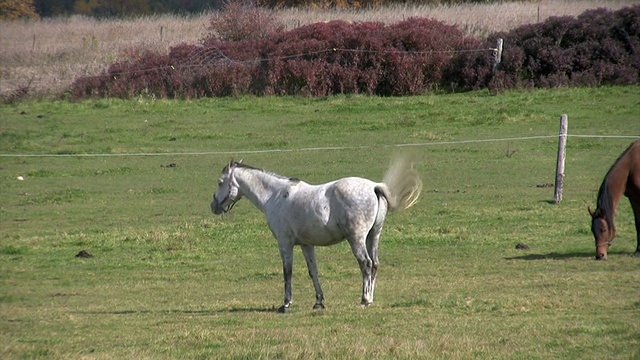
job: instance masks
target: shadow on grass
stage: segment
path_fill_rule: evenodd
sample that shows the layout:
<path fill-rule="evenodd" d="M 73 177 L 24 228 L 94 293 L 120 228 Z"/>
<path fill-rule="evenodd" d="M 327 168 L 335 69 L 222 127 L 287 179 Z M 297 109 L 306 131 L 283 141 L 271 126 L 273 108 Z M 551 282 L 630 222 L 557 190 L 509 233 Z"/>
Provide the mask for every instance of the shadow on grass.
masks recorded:
<path fill-rule="evenodd" d="M 591 252 L 584 252 L 562 253 L 558 253 L 554 252 L 546 254 L 528 254 L 520 256 L 510 257 L 505 257 L 505 260 L 544 260 L 548 259 L 555 260 L 559 260 L 579 258 L 591 258 L 595 260 L 595 251 Z M 615 252 L 609 251 L 607 255 L 628 255 L 628 252 L 619 251 Z"/>

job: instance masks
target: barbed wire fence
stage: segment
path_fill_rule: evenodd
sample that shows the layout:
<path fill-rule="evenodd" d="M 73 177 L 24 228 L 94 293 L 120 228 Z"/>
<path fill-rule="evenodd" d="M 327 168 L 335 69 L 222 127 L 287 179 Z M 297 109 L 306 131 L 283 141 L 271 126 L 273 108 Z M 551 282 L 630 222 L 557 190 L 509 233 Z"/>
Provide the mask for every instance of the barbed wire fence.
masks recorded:
<path fill-rule="evenodd" d="M 389 144 L 347 146 L 324 146 L 296 148 L 237 150 L 192 151 L 174 152 L 148 152 L 126 153 L 78 153 L 50 154 L 42 153 L 34 154 L 18 153 L 14 154 L 6 153 L 0 153 L 0 158 L 88 158 L 141 157 L 167 157 L 190 156 L 221 156 L 225 155 L 236 156 L 256 154 L 297 153 L 354 150 L 388 149 L 397 148 L 422 148 L 426 147 L 460 145 L 521 141 L 558 139 L 558 155 L 556 163 L 555 183 L 547 185 L 554 186 L 554 198 L 553 203 L 557 205 L 562 201 L 565 172 L 566 146 L 568 138 L 630 139 L 635 141 L 640 140 L 640 134 L 634 135 L 608 135 L 568 134 L 568 116 L 564 113 L 560 118 L 560 129 L 558 135 L 547 135 L 495 138 L 441 141 Z"/>
<path fill-rule="evenodd" d="M 253 65 L 271 61 L 281 61 L 295 59 L 306 58 L 329 53 L 339 53 L 388 54 L 397 54 L 415 56 L 427 56 L 435 54 L 483 53 L 487 52 L 493 55 L 494 59 L 494 67 L 501 62 L 501 57 L 503 49 L 503 39 L 499 39 L 495 48 L 489 48 L 458 50 L 436 50 L 420 51 L 386 50 L 352 49 L 335 47 L 287 55 L 273 56 L 243 60 L 234 59 L 228 56 L 220 49 L 214 46 L 207 48 L 199 48 L 191 52 L 188 56 L 184 64 L 173 64 L 160 67 L 155 67 L 117 72 L 110 72 L 109 75 L 115 77 L 127 75 L 141 75 L 147 73 L 162 71 L 168 72 L 179 69 L 195 69 L 204 68 L 208 66 L 214 66 L 220 63 L 227 65 L 237 64 L 242 65 Z"/>
<path fill-rule="evenodd" d="M 409 143 L 371 145 L 345 146 L 326 146 L 295 148 L 243 150 L 188 151 L 180 152 L 147 152 L 125 153 L 79 153 L 49 154 L 45 153 L 29 154 L 24 153 L 18 154 L 4 153 L 0 153 L 0 157 L 9 158 L 24 158 L 35 157 L 46 158 L 50 157 L 61 158 L 86 157 L 145 157 L 168 156 L 202 156 L 225 155 L 242 155 L 276 153 L 307 152 L 330 151 L 353 150 L 361 150 L 381 148 L 399 148 L 422 147 L 471 144 L 505 142 L 551 139 L 556 139 L 560 135 L 541 135 L 537 136 L 530 136 L 463 140 L 441 141 Z M 640 135 L 601 135 L 565 134 L 569 138 L 589 138 L 612 139 L 640 139 Z"/>
<path fill-rule="evenodd" d="M 500 62 L 502 50 L 502 38 L 496 48 L 467 49 L 463 50 L 430 50 L 426 51 L 380 50 L 359 49 L 339 48 L 335 47 L 287 55 L 279 55 L 244 60 L 232 58 L 216 47 L 200 47 L 190 53 L 182 64 L 173 64 L 160 67 L 154 67 L 118 72 L 108 72 L 109 76 L 139 75 L 156 72 L 169 72 L 179 69 L 194 70 L 222 64 L 227 65 L 233 64 L 251 66 L 270 61 L 282 61 L 305 58 L 331 53 L 354 53 L 383 55 L 394 54 L 413 56 L 429 56 L 439 54 L 453 55 L 463 53 L 477 53 L 488 52 L 494 55 L 495 61 L 494 65 Z M 58 77 L 52 80 L 45 74 L 32 74 L 28 77 L 22 77 L 15 79 L 3 79 L 4 86 L 0 86 L 0 95 L 14 91 L 33 89 L 37 92 L 42 92 L 50 88 L 56 88 L 60 89 L 69 86 L 80 76 Z M 96 69 L 90 70 L 90 66 L 86 66 L 83 72 L 88 76 L 99 76 L 107 74 L 106 69 Z"/>

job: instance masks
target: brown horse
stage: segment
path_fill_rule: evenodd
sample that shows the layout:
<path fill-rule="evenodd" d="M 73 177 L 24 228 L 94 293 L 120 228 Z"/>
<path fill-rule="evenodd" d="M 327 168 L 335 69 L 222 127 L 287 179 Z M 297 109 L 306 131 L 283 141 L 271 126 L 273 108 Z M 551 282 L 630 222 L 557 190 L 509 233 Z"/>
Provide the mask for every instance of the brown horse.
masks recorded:
<path fill-rule="evenodd" d="M 607 256 L 607 251 L 617 233 L 614 223 L 614 217 L 618 203 L 623 194 L 629 199 L 634 213 L 637 238 L 637 246 L 634 256 L 640 258 L 640 140 L 636 140 L 625 150 L 611 167 L 601 185 L 598 194 L 596 210 L 588 209 L 592 219 L 591 229 L 595 237 L 596 249 L 596 260 L 605 260 Z"/>

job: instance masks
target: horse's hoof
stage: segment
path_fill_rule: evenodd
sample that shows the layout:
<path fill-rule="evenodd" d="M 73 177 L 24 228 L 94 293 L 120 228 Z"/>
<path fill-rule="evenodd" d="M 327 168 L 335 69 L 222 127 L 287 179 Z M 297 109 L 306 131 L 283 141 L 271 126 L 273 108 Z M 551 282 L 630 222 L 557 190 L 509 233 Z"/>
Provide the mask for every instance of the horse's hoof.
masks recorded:
<path fill-rule="evenodd" d="M 313 306 L 313 310 L 324 310 L 325 308 L 326 307 L 322 304 L 316 304 Z"/>
<path fill-rule="evenodd" d="M 371 302 L 363 302 L 365 301 L 361 302 L 361 306 L 362 308 L 366 308 L 370 306 L 373 303 Z"/>
<path fill-rule="evenodd" d="M 278 313 L 288 313 L 290 311 L 290 307 L 288 306 L 282 305 L 284 306 L 279 307 L 278 309 Z"/>
<path fill-rule="evenodd" d="M 633 255 L 633 257 L 640 258 L 640 251 L 636 251 Z"/>

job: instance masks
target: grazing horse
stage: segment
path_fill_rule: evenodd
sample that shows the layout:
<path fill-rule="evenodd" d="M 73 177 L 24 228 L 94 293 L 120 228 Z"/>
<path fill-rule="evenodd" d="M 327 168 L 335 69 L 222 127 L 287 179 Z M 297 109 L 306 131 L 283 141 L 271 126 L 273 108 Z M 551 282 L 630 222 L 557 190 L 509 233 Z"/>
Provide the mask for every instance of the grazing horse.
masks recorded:
<path fill-rule="evenodd" d="M 623 194 L 629 199 L 634 213 L 637 238 L 637 246 L 634 256 L 640 258 L 640 140 L 636 140 L 625 150 L 611 167 L 604 179 L 598 193 L 596 210 L 588 209 L 592 219 L 591 229 L 595 237 L 596 251 L 596 260 L 605 260 L 607 256 L 607 251 L 617 233 L 614 223 L 614 217 L 618 203 Z"/>
<path fill-rule="evenodd" d="M 406 156 L 392 163 L 381 183 L 358 177 L 349 177 L 318 185 L 311 185 L 301 180 L 282 176 L 237 162 L 231 162 L 223 168 L 211 206 L 213 214 L 221 214 L 229 211 L 240 198 L 245 196 L 260 210 L 265 214 L 268 225 L 277 241 L 283 265 L 284 279 L 284 304 L 277 310 L 282 313 L 289 311 L 292 301 L 292 273 L 294 244 L 301 247 L 316 294 L 314 309 L 324 309 L 324 299 L 318 275 L 314 246 L 327 246 L 336 244 L 346 239 L 360 266 L 363 282 L 361 305 L 366 307 L 372 303 L 378 266 L 378 242 L 388 209 L 402 210 L 411 207 L 417 200 L 420 194 L 422 183 L 411 161 Z"/>

